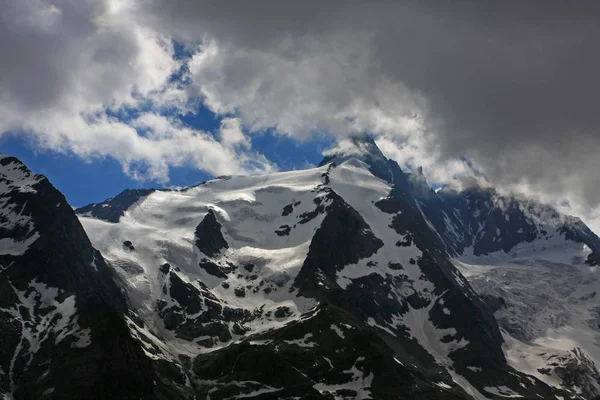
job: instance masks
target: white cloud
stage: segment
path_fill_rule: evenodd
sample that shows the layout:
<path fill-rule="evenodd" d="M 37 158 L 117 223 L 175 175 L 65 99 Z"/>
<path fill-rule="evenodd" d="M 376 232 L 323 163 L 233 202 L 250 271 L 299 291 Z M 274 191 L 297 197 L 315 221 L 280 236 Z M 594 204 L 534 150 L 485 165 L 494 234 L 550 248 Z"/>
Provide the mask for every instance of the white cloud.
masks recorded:
<path fill-rule="evenodd" d="M 29 134 L 41 148 L 51 149 L 55 151 L 72 153 L 84 159 L 111 157 L 120 162 L 125 172 L 137 179 L 145 180 L 150 179 L 165 183 L 169 180 L 169 168 L 183 166 L 199 168 L 213 175 L 260 173 L 273 171 L 277 168 L 263 156 L 245 148 L 240 151 L 236 143 L 218 141 L 210 134 L 184 126 L 174 118 L 169 118 L 153 112 L 147 112 L 128 122 L 124 123 L 105 114 L 101 114 L 86 118 L 76 115 L 53 114 L 45 116 L 43 120 L 47 126 L 33 125 Z M 221 126 L 225 131 L 232 129 L 227 123 Z"/>
<path fill-rule="evenodd" d="M 226 144 L 231 147 L 238 146 L 244 148 L 250 148 L 251 144 L 249 139 L 242 131 L 241 123 L 240 119 L 236 118 L 223 118 L 220 125 L 219 134 L 222 143 Z"/>
<path fill-rule="evenodd" d="M 3 15 L 0 25 L 0 49 L 10 50 L 12 57 L 4 58 L 1 68 L 0 97 L 0 134 L 26 136 L 42 149 L 75 154 L 84 159 L 111 157 L 121 163 L 125 172 L 136 178 L 167 182 L 170 167 L 185 166 L 198 168 L 215 175 L 271 171 L 276 167 L 262 156 L 252 151 L 250 139 L 243 134 L 238 119 L 224 119 L 220 129 L 215 135 L 195 130 L 161 114 L 165 110 L 172 114 L 189 112 L 194 104 L 183 88 L 170 81 L 171 76 L 182 67 L 182 60 L 176 60 L 170 36 L 140 24 L 135 15 L 137 3 L 117 0 L 97 1 L 86 0 L 75 2 L 62 0 L 52 3 L 41 0 L 3 3 Z M 111 112 L 127 112 L 132 111 L 133 119 L 111 117 Z"/>
<path fill-rule="evenodd" d="M 321 134 L 343 136 L 351 133 L 367 131 L 376 133 L 392 131 L 402 135 L 406 129 L 412 129 L 418 114 L 427 112 L 424 98 L 401 83 L 391 81 L 381 74 L 368 51 L 368 38 L 347 32 L 324 38 L 307 36 L 292 45 L 284 40 L 277 52 L 231 46 L 212 40 L 205 43 L 190 63 L 190 76 L 193 80 L 192 89 L 204 99 L 206 106 L 217 113 L 226 115 L 235 113 L 252 132 L 274 128 L 278 133 L 302 139 Z M 380 75 L 380 79 L 366 79 L 370 75 Z"/>

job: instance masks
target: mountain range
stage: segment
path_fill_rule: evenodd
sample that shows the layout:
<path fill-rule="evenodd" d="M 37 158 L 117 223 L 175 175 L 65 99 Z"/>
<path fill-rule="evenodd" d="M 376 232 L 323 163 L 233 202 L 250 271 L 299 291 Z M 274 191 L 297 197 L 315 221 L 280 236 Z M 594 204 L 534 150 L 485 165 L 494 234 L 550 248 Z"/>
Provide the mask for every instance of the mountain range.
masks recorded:
<path fill-rule="evenodd" d="M 563 215 L 552 207 L 482 187 L 431 189 L 420 169 L 408 173 L 384 155 L 367 134 L 351 137 L 350 145 L 330 152 L 316 168 L 254 176 L 224 176 L 181 190 L 127 190 L 103 202 L 73 209 L 45 177 L 33 173 L 15 157 L 0 156 L 0 397 L 4 399 L 507 399 L 600 399 L 600 307 L 598 303 L 600 240 L 579 218 Z"/>

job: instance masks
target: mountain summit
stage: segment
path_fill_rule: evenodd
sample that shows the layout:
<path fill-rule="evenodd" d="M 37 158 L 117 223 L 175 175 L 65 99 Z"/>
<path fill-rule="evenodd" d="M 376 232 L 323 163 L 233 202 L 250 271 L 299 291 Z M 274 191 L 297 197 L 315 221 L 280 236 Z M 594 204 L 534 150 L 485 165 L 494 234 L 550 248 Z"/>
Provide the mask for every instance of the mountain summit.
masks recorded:
<path fill-rule="evenodd" d="M 111 199 L 76 210 L 80 220 L 51 185 L 15 161 L 2 161 L 3 207 L 0 282 L 4 282 L 4 300 L 0 307 L 0 322 L 11 329 L 0 330 L 0 392 L 11 398 L 76 398 L 84 390 L 93 390 L 96 398 L 325 399 L 464 399 L 545 398 L 586 399 L 600 394 L 597 379 L 598 354 L 591 343 L 600 336 L 593 323 L 595 272 L 584 266 L 598 250 L 598 238 L 584 224 L 539 205 L 476 190 L 436 193 L 428 188 L 423 175 L 405 173 L 396 162 L 387 159 L 368 135 L 345 138 L 316 168 L 257 176 L 222 177 L 183 190 L 127 191 Z M 575 326 L 586 334 L 555 343 L 568 332 L 563 326 Z M 560 273 L 568 277 L 564 286 L 552 284 Z M 53 353 L 53 343 L 61 348 L 61 357 Z M 553 302 L 545 294 L 557 292 Z M 567 307 L 577 319 L 565 315 Z M 74 381 L 73 387 L 59 383 Z"/>
<path fill-rule="evenodd" d="M 375 175 L 391 183 L 393 182 L 393 175 L 390 165 L 390 161 L 383 154 L 372 138 L 367 133 L 362 134 L 356 134 L 340 140 L 335 147 L 325 153 L 325 158 L 319 163 L 318 168 L 331 163 L 339 165 L 348 160 L 354 158 L 363 162 L 369 166 L 369 170 Z"/>
<path fill-rule="evenodd" d="M 340 164 L 349 158 L 353 157 L 370 164 L 378 162 L 386 162 L 387 160 L 372 138 L 366 134 L 356 134 L 343 139 L 342 139 L 331 149 L 325 153 L 325 158 L 319 163 L 318 167 L 334 162 Z"/>

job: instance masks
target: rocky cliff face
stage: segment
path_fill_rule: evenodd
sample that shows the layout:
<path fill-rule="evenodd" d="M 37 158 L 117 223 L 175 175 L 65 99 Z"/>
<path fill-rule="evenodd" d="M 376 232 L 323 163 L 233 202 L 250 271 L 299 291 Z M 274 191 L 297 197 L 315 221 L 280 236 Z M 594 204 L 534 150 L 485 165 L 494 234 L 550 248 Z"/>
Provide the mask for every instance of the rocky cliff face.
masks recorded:
<path fill-rule="evenodd" d="M 475 187 L 458 192 L 451 189 L 443 189 L 436 194 L 442 205 L 434 208 L 443 210 L 445 215 L 453 215 L 455 219 L 448 218 L 444 224 L 432 217 L 436 231 L 457 233 L 452 235 L 447 234 L 444 241 L 449 249 L 453 249 L 460 255 L 470 254 L 478 256 L 501 252 L 508 254 L 530 249 L 537 246 L 541 249 L 573 242 L 585 244 L 595 256 L 600 253 L 600 239 L 580 219 L 561 214 L 554 208 L 527 199 L 504 196 L 492 189 Z M 429 218 L 427 210 L 424 214 Z"/>
<path fill-rule="evenodd" d="M 106 264 L 101 254 L 93 248 L 75 214 L 64 198 L 44 177 L 33 174 L 15 158 L 3 157 L 0 161 L 0 306 L 0 393 L 6 398 L 22 399 L 43 398 L 78 399 L 83 397 L 94 399 L 117 398 L 129 399 L 170 397 L 169 384 L 162 385 L 152 363 L 139 344 L 133 339 L 125 322 L 128 309 L 125 297 L 113 279 L 114 273 Z"/>

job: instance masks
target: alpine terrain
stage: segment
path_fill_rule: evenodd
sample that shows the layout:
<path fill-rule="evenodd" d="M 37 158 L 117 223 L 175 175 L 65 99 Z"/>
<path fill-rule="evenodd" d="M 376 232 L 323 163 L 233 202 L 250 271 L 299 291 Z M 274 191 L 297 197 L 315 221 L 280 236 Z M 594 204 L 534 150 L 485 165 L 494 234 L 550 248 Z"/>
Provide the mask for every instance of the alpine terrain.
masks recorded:
<path fill-rule="evenodd" d="M 352 145 L 327 156 L 316 168 L 257 176 L 224 176 L 181 190 L 128 190 L 104 202 L 73 210 L 45 177 L 31 173 L 19 160 L 4 155 L 0 160 L 0 396 L 4 399 L 491 399 L 600 399 L 600 294 L 600 239 L 580 220 L 530 200 L 504 196 L 489 188 L 431 190 L 420 169 L 411 174 L 383 155 L 369 135 L 352 137 Z"/>

